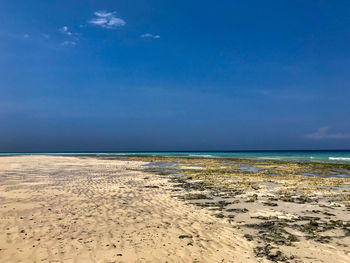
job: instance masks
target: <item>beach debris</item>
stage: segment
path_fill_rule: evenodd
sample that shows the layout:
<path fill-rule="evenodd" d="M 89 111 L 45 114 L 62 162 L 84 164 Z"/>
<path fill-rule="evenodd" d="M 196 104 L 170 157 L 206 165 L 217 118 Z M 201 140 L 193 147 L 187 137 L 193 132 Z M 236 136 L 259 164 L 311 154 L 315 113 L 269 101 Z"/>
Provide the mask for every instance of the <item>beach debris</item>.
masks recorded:
<path fill-rule="evenodd" d="M 269 244 L 268 244 L 264 246 L 259 246 L 253 249 L 257 257 L 265 257 L 270 260 L 274 262 L 284 262 L 290 259 L 279 250 L 277 250 Z"/>
<path fill-rule="evenodd" d="M 248 209 L 244 208 L 235 208 L 231 209 L 227 209 L 226 212 L 240 213 L 244 213 L 248 212 Z"/>
<path fill-rule="evenodd" d="M 256 202 L 258 198 L 258 195 L 256 194 L 252 194 L 254 195 L 249 196 L 247 200 L 245 201 L 248 202 Z"/>
<path fill-rule="evenodd" d="M 261 203 L 265 206 L 271 206 L 274 207 L 279 205 L 277 203 L 269 202 L 263 202 Z"/>
<path fill-rule="evenodd" d="M 179 238 L 181 239 L 190 238 L 190 239 L 194 237 L 192 235 L 188 235 L 184 234 L 186 235 L 180 235 Z"/>
<path fill-rule="evenodd" d="M 186 200 L 201 200 L 203 199 L 210 200 L 214 198 L 210 197 L 209 197 L 203 194 L 197 194 L 189 193 L 191 194 L 187 194 L 183 196 L 183 199 Z"/>
<path fill-rule="evenodd" d="M 253 236 L 249 234 L 244 234 L 244 236 L 248 241 L 252 241 L 253 240 Z"/>

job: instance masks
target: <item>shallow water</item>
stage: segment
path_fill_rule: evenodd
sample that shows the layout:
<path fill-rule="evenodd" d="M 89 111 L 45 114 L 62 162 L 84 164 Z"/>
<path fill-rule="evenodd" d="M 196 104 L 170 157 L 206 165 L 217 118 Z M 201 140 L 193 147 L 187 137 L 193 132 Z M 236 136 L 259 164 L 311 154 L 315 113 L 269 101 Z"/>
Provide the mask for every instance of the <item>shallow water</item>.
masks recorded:
<path fill-rule="evenodd" d="M 224 151 L 202 152 L 63 152 L 65 153 L 55 152 L 47 153 L 43 152 L 31 153 L 30 152 L 24 153 L 0 153 L 0 156 L 29 155 L 53 155 L 57 156 L 62 155 L 79 156 L 83 155 L 94 156 L 163 156 L 178 157 L 201 158 L 230 158 L 234 159 L 241 158 L 243 159 L 268 160 L 297 161 L 314 162 L 341 163 L 350 164 L 350 150 L 336 150 L 334 151 Z"/>
<path fill-rule="evenodd" d="M 343 174 L 333 173 L 326 175 L 316 173 L 312 173 L 308 172 L 306 173 L 302 173 L 302 175 L 311 177 L 315 177 L 332 178 L 350 178 L 350 175 L 348 174 Z"/>
<path fill-rule="evenodd" d="M 239 165 L 241 166 L 234 168 L 236 169 L 247 172 L 258 172 L 265 169 L 266 168 L 259 168 L 252 165 Z"/>
<path fill-rule="evenodd" d="M 143 166 L 150 167 L 164 168 L 168 168 L 178 163 L 174 162 L 164 162 L 158 161 L 160 162 L 152 162 L 148 164 L 146 164 Z"/>

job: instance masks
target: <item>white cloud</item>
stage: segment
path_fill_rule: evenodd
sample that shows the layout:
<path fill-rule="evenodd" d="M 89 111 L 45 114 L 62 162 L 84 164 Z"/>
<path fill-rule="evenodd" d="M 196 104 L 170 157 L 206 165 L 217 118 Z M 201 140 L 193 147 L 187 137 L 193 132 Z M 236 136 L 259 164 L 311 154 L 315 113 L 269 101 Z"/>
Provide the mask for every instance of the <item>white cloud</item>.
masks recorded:
<path fill-rule="evenodd" d="M 23 37 L 24 38 L 26 39 L 30 37 L 29 34 L 24 34 Z"/>
<path fill-rule="evenodd" d="M 161 37 L 159 35 L 149 34 L 151 33 L 147 33 L 143 34 L 139 37 L 144 38 L 149 38 L 158 39 Z"/>
<path fill-rule="evenodd" d="M 63 46 L 72 46 L 73 47 L 77 45 L 78 44 L 74 41 L 65 41 L 60 44 Z"/>
<path fill-rule="evenodd" d="M 335 133 L 331 132 L 329 127 L 320 127 L 316 132 L 309 134 L 305 135 L 305 137 L 311 139 L 315 140 L 332 139 L 350 139 L 350 133 L 345 133 L 337 132 Z"/>
<path fill-rule="evenodd" d="M 101 11 L 96 11 L 94 14 L 99 17 L 108 17 L 113 16 L 115 12 L 107 12 L 103 10 Z"/>
<path fill-rule="evenodd" d="M 101 10 L 103 11 L 98 11 L 94 12 L 95 17 L 89 21 L 89 23 L 94 25 L 99 26 L 103 28 L 111 29 L 115 29 L 119 27 L 122 27 L 126 25 L 126 23 L 123 19 L 119 18 L 116 16 L 116 12 L 109 12 L 105 11 Z"/>
<path fill-rule="evenodd" d="M 70 32 L 68 27 L 67 26 L 63 26 L 63 27 L 59 29 L 59 31 L 69 36 L 73 35 L 72 34 L 72 32 Z"/>

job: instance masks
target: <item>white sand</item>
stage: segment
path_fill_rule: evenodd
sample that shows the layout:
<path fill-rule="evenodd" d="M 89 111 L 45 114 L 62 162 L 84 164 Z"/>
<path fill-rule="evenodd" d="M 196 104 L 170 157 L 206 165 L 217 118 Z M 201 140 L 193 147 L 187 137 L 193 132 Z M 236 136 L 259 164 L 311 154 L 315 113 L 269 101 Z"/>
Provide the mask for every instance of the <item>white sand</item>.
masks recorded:
<path fill-rule="evenodd" d="M 237 229 L 225 220 L 213 217 L 208 210 L 187 205 L 183 202 L 171 197 L 171 191 L 166 191 L 168 181 L 157 176 L 131 170 L 145 163 L 134 161 L 103 160 L 90 158 L 33 156 L 23 156 L 19 157 L 0 157 L 0 262 L 7 262 L 215 262 L 265 262 L 265 259 L 257 259 L 253 253 L 254 242 L 248 242 Z M 145 188 L 146 185 L 155 185 L 161 188 Z M 180 235 L 189 235 L 193 238 L 179 238 Z"/>

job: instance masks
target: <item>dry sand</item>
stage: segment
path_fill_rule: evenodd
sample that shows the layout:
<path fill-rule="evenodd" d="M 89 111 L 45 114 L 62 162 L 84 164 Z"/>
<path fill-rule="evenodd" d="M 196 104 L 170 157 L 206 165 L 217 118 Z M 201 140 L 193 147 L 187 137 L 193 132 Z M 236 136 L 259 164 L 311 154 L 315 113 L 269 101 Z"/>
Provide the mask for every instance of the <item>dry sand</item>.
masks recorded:
<path fill-rule="evenodd" d="M 253 252 L 254 242 L 248 242 L 240 231 L 226 220 L 214 217 L 211 211 L 187 204 L 171 196 L 171 191 L 167 191 L 167 180 L 158 176 L 137 171 L 145 162 L 109 160 L 89 158 L 41 156 L 22 156 L 18 157 L 0 157 L 0 262 L 7 262 L 265 262 L 265 259 L 257 259 Z"/>

